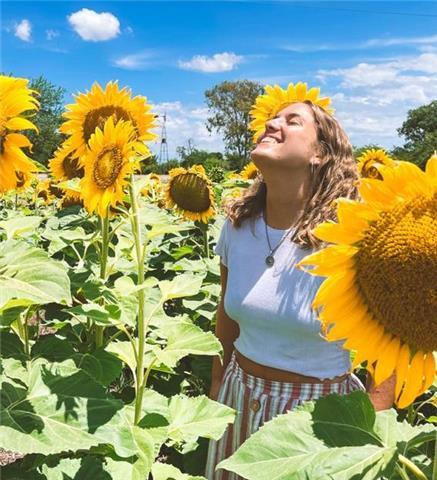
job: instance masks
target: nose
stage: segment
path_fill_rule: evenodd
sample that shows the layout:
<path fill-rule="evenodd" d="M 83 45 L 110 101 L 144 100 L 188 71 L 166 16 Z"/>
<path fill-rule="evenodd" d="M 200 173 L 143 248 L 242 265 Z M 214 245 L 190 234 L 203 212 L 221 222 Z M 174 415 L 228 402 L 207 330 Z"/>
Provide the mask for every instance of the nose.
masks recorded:
<path fill-rule="evenodd" d="M 266 121 L 266 130 L 265 128 L 266 133 L 275 132 L 273 131 L 278 131 L 280 127 L 279 126 L 279 119 L 277 118 L 273 118 Z"/>

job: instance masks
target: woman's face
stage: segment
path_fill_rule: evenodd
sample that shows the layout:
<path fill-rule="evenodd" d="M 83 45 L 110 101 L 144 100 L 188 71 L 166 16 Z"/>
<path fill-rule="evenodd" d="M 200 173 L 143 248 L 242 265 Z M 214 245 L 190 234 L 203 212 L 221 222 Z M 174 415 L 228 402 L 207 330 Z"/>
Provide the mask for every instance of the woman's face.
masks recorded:
<path fill-rule="evenodd" d="M 290 166 L 299 167 L 308 166 L 311 159 L 317 156 L 317 148 L 318 144 L 317 129 L 311 108 L 307 104 L 301 103 L 294 103 L 282 109 L 273 119 L 266 122 L 266 129 L 260 136 L 255 147 L 251 153 L 251 158 L 258 167 L 267 166 L 271 161 L 280 162 L 284 166 Z"/>

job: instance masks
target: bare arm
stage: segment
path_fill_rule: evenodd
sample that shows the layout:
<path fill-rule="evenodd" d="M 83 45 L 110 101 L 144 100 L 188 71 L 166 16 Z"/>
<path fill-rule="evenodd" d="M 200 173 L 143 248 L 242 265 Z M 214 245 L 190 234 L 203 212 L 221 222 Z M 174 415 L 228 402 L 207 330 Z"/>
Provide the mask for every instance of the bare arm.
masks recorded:
<path fill-rule="evenodd" d="M 375 388 L 374 380 L 371 374 L 367 371 L 366 388 L 369 395 L 371 401 L 376 411 L 383 410 L 391 408 L 395 400 L 395 393 L 396 377 L 395 372 L 388 378 Z"/>
<path fill-rule="evenodd" d="M 210 398 L 216 401 L 219 391 L 221 382 L 225 369 L 230 361 L 233 349 L 233 343 L 239 334 L 239 329 L 238 324 L 227 315 L 224 309 L 224 297 L 226 292 L 228 269 L 221 262 L 220 266 L 221 278 L 221 291 L 220 300 L 217 311 L 215 333 L 222 344 L 224 353 L 223 358 L 223 365 L 222 365 L 218 356 L 213 357 L 211 380 Z"/>

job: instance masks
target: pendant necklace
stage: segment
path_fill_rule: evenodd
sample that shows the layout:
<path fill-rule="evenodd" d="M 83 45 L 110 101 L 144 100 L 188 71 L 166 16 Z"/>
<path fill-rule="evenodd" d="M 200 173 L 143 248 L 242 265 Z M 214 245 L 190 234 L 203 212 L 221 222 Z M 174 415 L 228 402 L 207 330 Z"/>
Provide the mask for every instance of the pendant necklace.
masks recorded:
<path fill-rule="evenodd" d="M 274 264 L 274 254 L 279 247 L 298 222 L 296 222 L 289 228 L 280 241 L 276 247 L 272 249 L 270 242 L 269 236 L 268 235 L 268 231 L 266 219 L 266 213 L 264 209 L 263 214 L 266 236 L 270 251 L 270 252 L 266 258 L 265 257 L 265 262 L 268 267 L 272 267 Z M 293 240 L 297 232 L 297 228 L 291 239 L 291 241 Z"/>

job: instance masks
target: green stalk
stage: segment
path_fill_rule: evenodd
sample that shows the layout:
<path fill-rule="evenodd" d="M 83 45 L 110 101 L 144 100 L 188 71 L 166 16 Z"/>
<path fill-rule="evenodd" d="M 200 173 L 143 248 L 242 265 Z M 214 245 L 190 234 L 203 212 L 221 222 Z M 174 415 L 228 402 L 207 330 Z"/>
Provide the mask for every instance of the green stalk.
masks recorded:
<path fill-rule="evenodd" d="M 409 471 L 413 473 L 417 479 L 422 480 L 427 480 L 427 478 L 423 472 L 411 461 L 403 455 L 399 454 L 398 458 L 401 464 L 406 467 Z"/>
<path fill-rule="evenodd" d="M 207 223 L 200 222 L 199 224 L 203 235 L 204 254 L 205 258 L 209 258 L 209 249 L 208 232 L 208 228 L 209 224 Z"/>
<path fill-rule="evenodd" d="M 109 247 L 109 213 L 108 209 L 104 218 L 100 218 L 100 222 L 102 239 L 102 246 L 100 260 L 100 278 L 104 281 L 106 281 L 107 270 L 107 266 Z M 104 326 L 95 325 L 95 343 L 97 348 L 102 347 L 104 343 Z"/>
<path fill-rule="evenodd" d="M 433 465 L 432 476 L 432 480 L 437 480 L 437 433 L 436 431 L 435 437 L 434 456 Z"/>
<path fill-rule="evenodd" d="M 147 326 L 144 313 L 144 306 L 145 298 L 144 289 L 139 289 L 137 294 L 138 296 L 138 320 L 137 324 L 138 336 L 138 346 L 136 372 L 136 387 L 135 410 L 134 423 L 137 424 L 140 420 L 143 400 L 144 386 L 144 362 L 145 342 Z M 132 174 L 129 187 L 132 212 L 131 221 L 133 237 L 134 237 L 137 265 L 137 285 L 142 285 L 144 282 L 144 258 L 142 249 L 140 225 L 138 215 L 138 205 L 133 176 Z"/>

